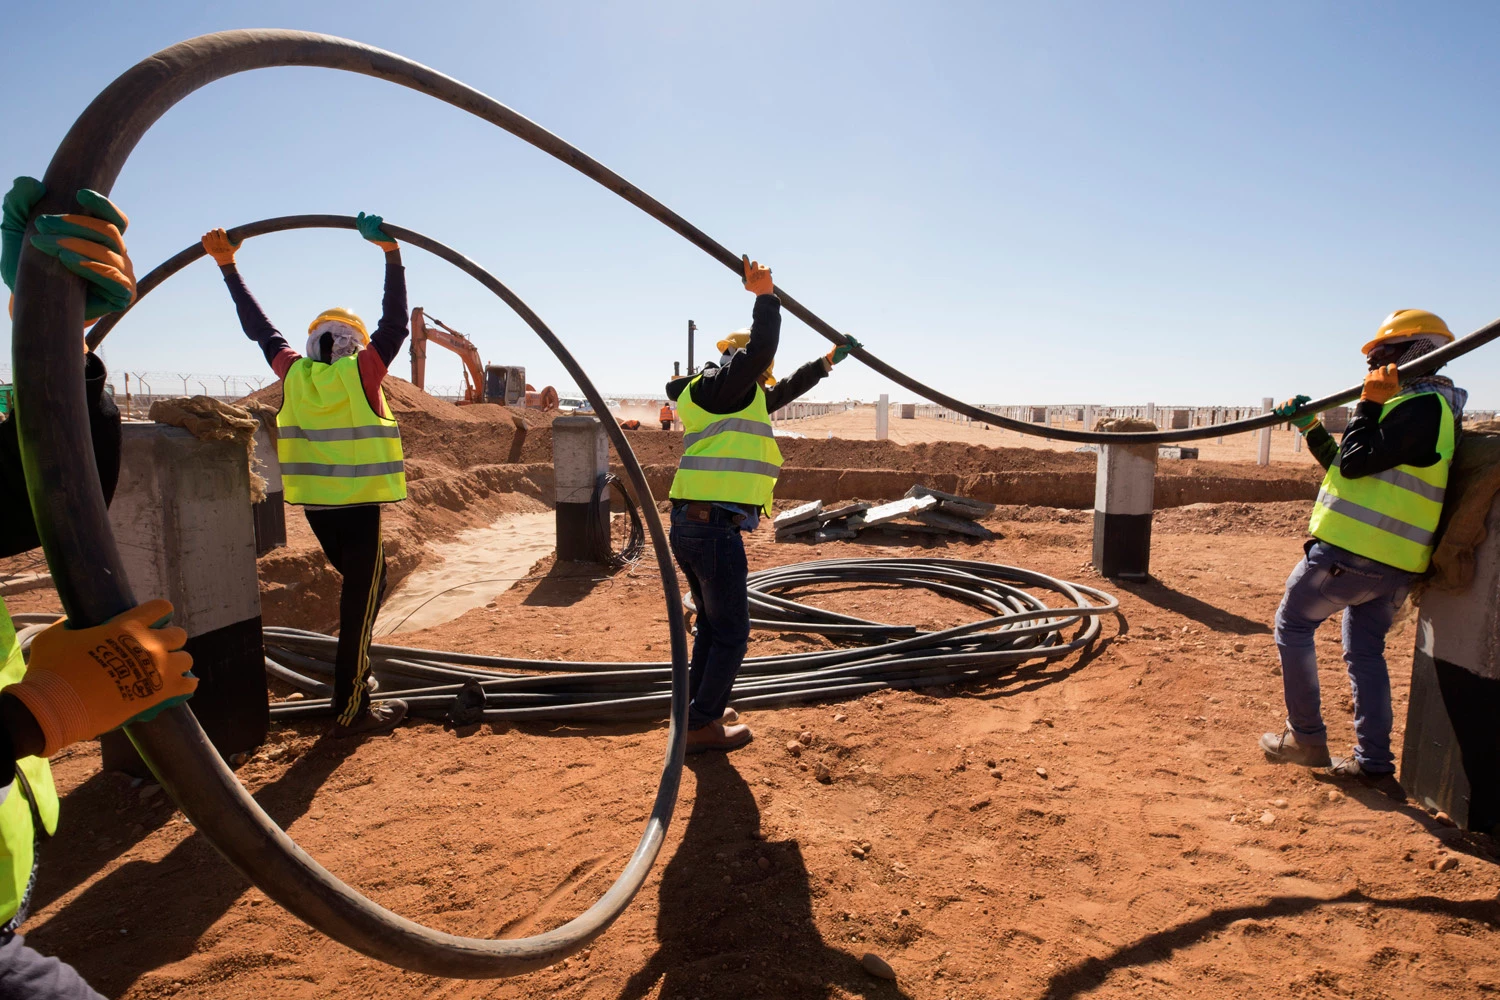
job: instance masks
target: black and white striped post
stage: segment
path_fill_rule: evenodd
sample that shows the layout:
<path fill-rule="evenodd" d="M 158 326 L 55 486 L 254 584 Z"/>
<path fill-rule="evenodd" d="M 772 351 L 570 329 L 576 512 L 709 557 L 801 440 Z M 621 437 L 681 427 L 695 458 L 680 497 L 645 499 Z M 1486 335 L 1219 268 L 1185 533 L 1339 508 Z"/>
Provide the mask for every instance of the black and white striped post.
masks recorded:
<path fill-rule="evenodd" d="M 254 750 L 264 741 L 269 722 L 254 521 L 250 499 L 250 471 L 245 447 L 237 442 L 200 440 L 185 430 L 156 423 L 126 423 L 122 429 L 121 474 L 109 513 L 128 579 L 140 600 L 163 597 L 174 605 L 173 624 L 185 628 L 199 686 L 188 705 L 221 756 Z M 150 774 L 122 730 L 101 736 L 102 767 L 143 776 Z"/>
<path fill-rule="evenodd" d="M 1099 446 L 1097 469 L 1092 563 L 1102 576 L 1113 578 L 1138 579 L 1149 576 L 1150 546 L 1157 445 L 1124 445 L 1104 444 Z"/>
<path fill-rule="evenodd" d="M 1487 536 L 1475 549 L 1473 581 L 1465 591 L 1451 591 L 1430 587 L 1421 601 L 1399 781 L 1407 793 L 1427 807 L 1443 810 L 1462 828 L 1489 833 L 1500 829 L 1500 730 L 1494 723 L 1500 712 L 1500 502 L 1494 503 L 1486 520 Z"/>
<path fill-rule="evenodd" d="M 555 419 L 551 425 L 556 505 L 556 558 L 561 561 L 595 562 L 600 558 L 599 539 L 609 539 L 609 519 L 610 501 L 607 492 L 596 505 L 594 499 L 601 480 L 608 472 L 608 442 L 599 419 L 591 416 L 567 416 Z"/>

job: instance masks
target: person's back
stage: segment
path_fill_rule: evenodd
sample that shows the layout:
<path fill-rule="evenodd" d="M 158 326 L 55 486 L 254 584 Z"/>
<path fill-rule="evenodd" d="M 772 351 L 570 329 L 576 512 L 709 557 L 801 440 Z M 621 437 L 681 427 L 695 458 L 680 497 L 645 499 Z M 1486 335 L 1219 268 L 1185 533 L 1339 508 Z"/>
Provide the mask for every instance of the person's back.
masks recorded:
<path fill-rule="evenodd" d="M 357 223 L 361 236 L 385 251 L 386 273 L 382 318 L 372 337 L 357 313 L 338 307 L 323 311 L 309 323 L 305 356 L 292 349 L 247 290 L 235 264 L 236 247 L 221 228 L 204 235 L 203 245 L 221 268 L 246 335 L 258 343 L 272 369 L 282 381 L 283 401 L 278 414 L 278 456 L 287 503 L 302 505 L 309 524 L 332 565 L 342 576 L 334 687 L 335 737 L 393 730 L 404 719 L 407 705 L 396 698 L 370 704 L 368 646 L 385 591 L 387 571 L 381 535 L 381 505 L 406 498 L 404 459 L 398 426 L 380 386 L 408 334 L 405 279 L 398 245 L 383 232 L 381 217 L 361 214 Z"/>

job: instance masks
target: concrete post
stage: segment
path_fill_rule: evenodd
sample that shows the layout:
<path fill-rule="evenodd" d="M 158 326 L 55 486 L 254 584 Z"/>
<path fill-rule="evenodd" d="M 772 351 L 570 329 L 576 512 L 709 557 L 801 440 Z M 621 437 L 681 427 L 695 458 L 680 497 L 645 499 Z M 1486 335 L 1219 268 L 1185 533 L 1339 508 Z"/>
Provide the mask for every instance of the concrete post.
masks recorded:
<path fill-rule="evenodd" d="M 249 472 L 244 446 L 228 441 L 201 441 L 185 430 L 154 423 L 127 423 L 122 428 L 121 476 L 108 514 L 130 584 L 139 601 L 163 596 L 174 604 L 173 624 L 185 628 L 199 686 L 188 704 L 221 756 L 253 750 L 263 742 L 269 722 L 253 516 L 250 503 Z M 101 736 L 102 768 L 146 776 L 149 772 L 123 733 L 117 731 Z"/>
<path fill-rule="evenodd" d="M 1094 407 L 1091 405 L 1086 405 L 1083 409 L 1082 421 L 1084 431 L 1091 431 L 1094 423 Z"/>
<path fill-rule="evenodd" d="M 875 436 L 876 440 L 887 440 L 889 435 L 889 398 L 888 394 L 883 393 L 879 396 L 876 408 L 876 425 Z"/>
<path fill-rule="evenodd" d="M 596 506 L 592 500 L 602 478 L 608 471 L 608 442 L 599 419 L 589 416 L 558 417 L 552 424 L 552 439 L 556 508 L 557 559 L 565 561 L 600 561 L 604 554 L 599 549 L 600 539 L 609 540 L 609 504 L 607 496 Z"/>
<path fill-rule="evenodd" d="M 1500 502 L 1493 504 L 1486 522 L 1487 536 L 1474 550 L 1474 576 L 1468 589 L 1459 593 L 1431 588 L 1423 595 L 1418 621 L 1409 704 L 1401 762 L 1400 783 L 1407 793 L 1428 807 L 1445 810 L 1462 828 L 1493 833 L 1500 825 L 1500 742 L 1494 722 L 1500 707 Z"/>
<path fill-rule="evenodd" d="M 1144 578 L 1149 575 L 1150 542 L 1157 449 L 1156 445 L 1119 445 L 1105 444 L 1100 446 L 1097 463 L 1093 547 L 1092 563 L 1104 577 Z"/>
<path fill-rule="evenodd" d="M 1147 403 L 1144 410 L 1143 419 L 1150 421 L 1155 422 L 1155 413 L 1156 407 L 1154 403 Z"/>
<path fill-rule="evenodd" d="M 259 467 L 258 471 L 266 481 L 265 500 L 252 506 L 255 541 L 255 552 L 257 556 L 286 544 L 286 533 L 284 491 L 276 448 L 267 429 L 263 426 L 254 434 L 255 456 Z"/>
<path fill-rule="evenodd" d="M 1257 464 L 1261 466 L 1269 466 L 1271 441 L 1271 427 L 1261 428 L 1258 434 L 1258 451 Z M 1262 413 L 1270 413 L 1275 404 L 1273 399 L 1269 397 L 1263 398 Z"/>

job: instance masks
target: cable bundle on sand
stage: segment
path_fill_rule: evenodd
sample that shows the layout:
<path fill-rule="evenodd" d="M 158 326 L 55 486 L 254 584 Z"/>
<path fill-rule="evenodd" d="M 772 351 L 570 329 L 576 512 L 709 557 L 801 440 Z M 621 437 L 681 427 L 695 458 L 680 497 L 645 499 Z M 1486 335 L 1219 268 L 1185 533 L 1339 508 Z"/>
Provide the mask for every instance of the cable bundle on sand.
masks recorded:
<path fill-rule="evenodd" d="M 753 628 L 822 635 L 834 641 L 861 643 L 847 648 L 746 658 L 732 697 L 737 707 L 763 707 L 823 699 L 845 699 L 880 690 L 978 682 L 995 677 L 1024 661 L 1057 659 L 1089 646 L 1101 635 L 1100 616 L 1116 612 L 1118 601 L 1100 590 L 1033 571 L 986 562 L 933 558 L 818 560 L 761 570 L 748 575 Z M 401 695 L 415 715 L 465 722 L 543 720 L 566 721 L 616 721 L 666 718 L 670 702 L 670 667 L 666 663 L 534 660 L 379 645 L 369 650 L 380 692 Z M 980 608 L 984 618 L 937 632 L 871 621 L 819 608 L 780 595 L 783 591 L 829 584 L 893 585 L 920 588 Z M 273 627 L 265 629 L 267 667 L 272 676 L 315 697 L 272 705 L 272 717 L 283 720 L 331 714 L 329 695 L 337 640 L 315 632 Z M 1056 595 L 1068 603 L 1051 606 L 1038 592 Z"/>

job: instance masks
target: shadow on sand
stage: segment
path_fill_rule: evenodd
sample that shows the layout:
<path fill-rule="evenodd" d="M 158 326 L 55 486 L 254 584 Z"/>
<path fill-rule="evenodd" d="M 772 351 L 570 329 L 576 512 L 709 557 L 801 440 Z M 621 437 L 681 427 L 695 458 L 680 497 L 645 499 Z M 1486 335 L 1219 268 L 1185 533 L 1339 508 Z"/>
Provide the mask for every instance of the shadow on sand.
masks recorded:
<path fill-rule="evenodd" d="M 798 843 L 761 840 L 759 811 L 750 787 L 727 756 L 715 753 L 687 759 L 697 783 L 694 805 L 677 848 L 662 873 L 657 931 L 660 947 L 643 968 L 630 977 L 619 1000 L 639 1000 L 650 995 L 665 1000 L 688 1000 L 705 995 L 721 995 L 727 983 L 737 983 L 744 996 L 771 996 L 798 1000 L 850 995 L 893 1000 L 907 996 L 896 983 L 874 978 L 859 965 L 860 954 L 843 951 L 824 941 L 813 919 L 811 878 Z"/>

